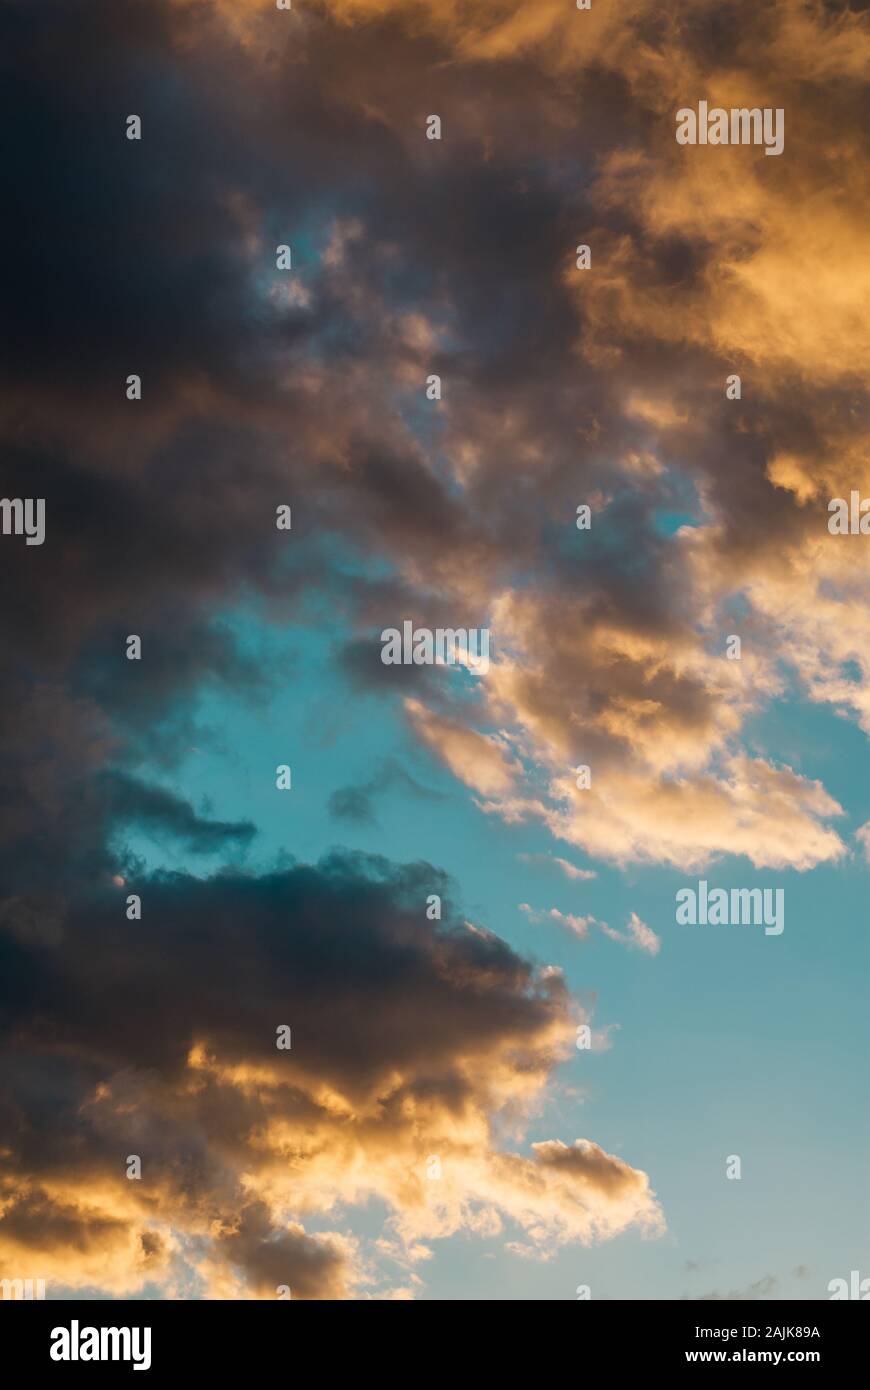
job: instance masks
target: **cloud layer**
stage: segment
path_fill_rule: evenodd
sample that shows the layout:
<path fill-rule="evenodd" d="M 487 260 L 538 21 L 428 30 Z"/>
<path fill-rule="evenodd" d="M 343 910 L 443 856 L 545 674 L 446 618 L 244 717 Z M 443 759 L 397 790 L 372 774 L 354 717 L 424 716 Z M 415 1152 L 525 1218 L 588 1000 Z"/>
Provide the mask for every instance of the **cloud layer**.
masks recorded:
<path fill-rule="evenodd" d="M 264 1297 L 285 1283 L 300 1297 L 413 1296 L 428 1241 L 458 1230 L 513 1232 L 523 1255 L 663 1222 L 646 1174 L 584 1140 L 523 1145 L 524 1123 L 570 1043 L 577 1016 L 557 973 L 542 974 L 452 909 L 440 927 L 423 915 L 437 870 L 339 859 L 258 877 L 238 867 L 256 829 L 243 819 L 215 820 L 157 784 L 200 737 L 194 696 L 211 688 L 266 701 L 277 672 L 247 650 L 225 615 L 244 601 L 279 632 L 299 624 L 335 633 L 335 670 L 399 710 L 410 735 L 494 816 L 536 824 L 597 860 L 694 868 L 733 853 L 760 867 L 806 870 L 847 854 L 842 807 L 811 771 L 767 756 L 749 727 L 780 698 L 814 700 L 870 730 L 870 624 L 861 539 L 827 533 L 827 499 L 870 489 L 867 449 L 867 14 L 835 4 L 693 0 L 675 12 L 649 0 L 579 11 L 560 0 L 329 0 L 284 12 L 261 2 L 49 0 L 9 4 L 0 100 L 16 139 L 7 174 L 24 209 L 0 229 L 4 265 L 13 266 L 0 369 L 4 494 L 46 498 L 46 544 L 0 537 L 0 744 L 4 1090 L 0 1257 L 76 1287 Z M 378 632 L 403 621 L 492 629 L 488 674 L 381 665 Z M 785 109 L 785 152 L 676 146 L 673 111 L 699 100 Z M 137 878 L 125 836 L 144 825 L 184 848 L 190 872 L 141 882 L 148 920 L 128 923 L 114 878 Z M 393 1281 L 355 1231 L 348 1210 L 373 1197 L 385 1204 Z M 371 821 L 371 797 L 397 776 L 333 794 L 336 817 Z M 622 939 L 654 955 L 654 933 L 634 914 Z M 197 856 L 232 857 L 232 871 L 197 878 Z M 142 1151 L 148 1179 L 125 1178 L 127 1156 Z M 142 116 L 142 142 L 124 139 L 127 114 Z M 128 635 L 142 637 L 142 663 L 123 659 Z M 276 508 L 293 507 L 293 532 L 276 530 Z M 443 140 L 425 140 L 429 114 L 442 116 Z M 292 1051 L 274 1048 L 279 1025 L 293 1027 Z M 142 376 L 142 401 L 126 399 L 128 374 Z M 293 247 L 292 272 L 275 268 L 281 244 Z M 576 245 L 591 246 L 591 269 L 576 268 Z M 725 398 L 730 373 L 742 376 L 741 399 Z M 424 394 L 431 373 L 442 377 L 442 400 Z M 592 507 L 591 531 L 574 525 L 581 504 Z"/>
<path fill-rule="evenodd" d="M 519 1135 L 584 1014 L 571 1000 L 558 971 L 537 972 L 495 937 L 452 919 L 433 925 L 424 915 L 428 891 L 447 889 L 442 876 L 425 864 L 395 871 L 385 861 L 336 856 L 319 865 L 256 878 L 225 873 L 208 881 L 175 874 L 146 884 L 142 922 L 125 920 L 123 893 L 107 891 L 72 913 L 50 943 L 24 929 L 3 933 L 4 1088 L 0 1255 L 4 1268 L 35 1260 L 49 1282 L 129 1294 L 150 1280 L 173 1293 L 273 1297 L 283 1283 L 298 1297 L 382 1296 L 388 1289 L 348 1225 L 348 1209 L 376 1198 L 386 1205 L 393 1261 L 409 1270 L 426 1254 L 425 1242 L 463 1229 L 491 1235 L 519 1227 L 528 1246 L 545 1253 L 556 1243 L 608 1237 L 633 1225 L 658 1231 L 663 1220 L 645 1174 L 588 1142 L 536 1144 L 526 1153 L 498 1142 L 495 1122 Z M 128 1177 L 129 1160 L 139 1155 L 142 1178 Z M 276 1045 L 289 1026 L 290 1048 Z"/>

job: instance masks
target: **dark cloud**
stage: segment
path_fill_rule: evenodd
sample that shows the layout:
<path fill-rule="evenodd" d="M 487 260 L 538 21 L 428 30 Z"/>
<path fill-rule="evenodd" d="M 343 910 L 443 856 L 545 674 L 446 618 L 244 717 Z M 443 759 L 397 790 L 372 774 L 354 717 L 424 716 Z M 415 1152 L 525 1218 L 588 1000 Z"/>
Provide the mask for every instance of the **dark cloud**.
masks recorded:
<path fill-rule="evenodd" d="M 115 1068 L 134 1066 L 177 1072 L 196 1042 L 214 1043 L 225 1058 L 273 1059 L 277 1025 L 291 1023 L 299 1043 L 291 1066 L 310 1067 L 343 1088 L 372 1087 L 389 1068 L 408 1062 L 431 1067 L 433 1077 L 456 1048 L 459 1034 L 466 1049 L 493 1036 L 533 1037 L 546 1019 L 556 1018 L 562 1005 L 527 995 L 533 970 L 495 936 L 481 936 L 447 922 L 439 932 L 426 920 L 426 898 L 434 891 L 451 898 L 443 874 L 428 865 L 393 870 L 385 860 L 338 854 L 321 867 L 248 877 L 226 871 L 204 881 L 172 873 L 132 885 L 143 899 L 143 927 L 125 923 L 123 893 L 109 890 L 69 916 L 62 944 L 47 957 L 42 1006 L 51 1017 L 55 1044 L 101 1050 Z M 343 1026 L 324 1028 L 319 1021 L 327 1003 Z M 342 980 L 334 978 L 332 962 L 342 961 Z M 157 1015 L 162 1023 L 156 1032 L 148 1021 Z M 15 1010 L 11 980 L 6 1002 Z"/>
<path fill-rule="evenodd" d="M 361 825 L 376 825 L 376 819 L 370 796 L 364 788 L 348 786 L 350 787 L 340 788 L 331 794 L 328 804 L 329 813 L 333 818 Z"/>
<path fill-rule="evenodd" d="M 279 1289 L 289 1290 L 281 1296 L 299 1299 L 339 1299 L 347 1296 L 347 1256 L 343 1250 L 328 1242 L 313 1239 L 300 1230 L 275 1234 L 267 1208 L 262 1204 L 252 1203 L 243 1208 L 237 1220 L 226 1234 L 222 1234 L 216 1244 L 222 1258 L 242 1272 L 255 1297 L 276 1297 Z"/>
<path fill-rule="evenodd" d="M 494 756 L 491 742 L 461 740 L 462 726 L 505 729 L 544 774 L 580 755 L 611 773 L 610 805 L 599 832 L 557 825 L 597 854 L 694 862 L 699 854 L 746 848 L 804 868 L 843 849 L 818 822 L 833 809 L 811 783 L 734 761 L 744 719 L 780 689 L 772 664 L 794 660 L 812 697 L 843 700 L 843 684 L 824 675 L 862 657 L 862 605 L 835 549 L 808 567 L 830 488 L 859 484 L 866 403 L 860 269 L 866 258 L 854 182 L 867 139 L 859 14 L 837 6 L 804 11 L 740 0 L 666 13 L 652 0 L 615 19 L 603 6 L 577 40 L 576 12 L 518 10 L 384 5 L 360 24 L 320 3 L 276 39 L 275 10 L 163 0 L 14 0 L 3 7 L 0 105 L 14 213 L 0 229 L 7 284 L 0 369 L 3 494 L 46 498 L 46 544 L 0 536 L 0 847 L 3 1026 L 14 1053 L 14 1142 L 40 1172 L 35 1115 L 80 1145 L 82 1183 L 106 1176 L 107 1149 L 128 1131 L 99 1088 L 106 1085 L 185 1155 L 182 1174 L 165 1151 L 158 1161 L 192 1238 L 231 1209 L 246 1213 L 223 1237 L 226 1260 L 268 1290 L 275 1250 L 311 1291 L 353 1288 L 340 1244 L 263 1226 L 262 1207 L 238 1201 L 237 1145 L 297 1153 L 244 1067 L 272 1076 L 274 1027 L 285 1020 L 301 1031 L 279 1089 L 286 1114 L 309 1126 L 364 1097 L 394 1118 L 433 1097 L 454 1115 L 471 1103 L 484 1130 L 488 1102 L 458 1066 L 469 1051 L 530 1046 L 541 1071 L 566 1001 L 492 938 L 420 921 L 425 890 L 446 891 L 437 871 L 335 859 L 315 871 L 143 879 L 147 926 L 128 923 L 107 882 L 126 863 L 125 826 L 171 835 L 192 853 L 239 852 L 254 834 L 247 821 L 215 822 L 153 781 L 200 738 L 193 700 L 210 683 L 265 700 L 285 657 L 251 652 L 222 615 L 244 604 L 279 628 L 309 623 L 336 634 L 335 668 L 355 694 L 415 696 L 438 714 L 416 725 Z M 723 80 L 787 104 L 789 156 L 716 150 L 713 174 L 673 142 L 673 106 Z M 377 633 L 407 617 L 434 627 L 487 624 L 504 662 L 479 700 L 435 670 L 382 665 Z M 382 793 L 421 788 L 396 768 L 332 793 L 331 813 L 363 822 Z M 745 688 L 722 677 L 721 634 L 736 601 L 750 658 Z M 616 1193 L 614 1161 L 539 1157 L 537 1180 L 568 1183 L 578 1165 Z M 150 1233 L 132 1225 L 111 1280 L 139 1269 Z M 841 593 L 849 622 L 811 626 L 813 599 Z M 686 506 L 699 524 L 688 539 L 663 534 L 657 514 Z M 15 1192 L 16 1209 L 65 1222 L 44 1192 Z M 196 1102 L 177 1090 L 194 1046 L 206 1049 L 193 1071 Z M 572 521 L 581 501 L 595 504 L 594 531 L 579 538 Z M 724 375 L 743 372 L 744 399 L 724 401 Z M 424 140 L 428 112 L 443 113 L 445 140 Z M 293 276 L 275 270 L 275 247 L 293 245 Z M 293 532 L 275 531 L 276 506 L 293 504 Z M 443 402 L 424 400 L 428 373 L 443 376 Z M 574 246 L 593 246 L 592 271 L 574 270 Z M 143 637 L 142 663 L 123 658 L 128 634 Z M 127 114 L 143 117 L 143 141 L 125 140 Z M 143 400 L 125 400 L 128 374 L 142 375 Z M 382 1103 L 376 1089 L 398 1069 L 403 1077 Z M 152 1247 L 170 1261 L 168 1232 Z"/>
<path fill-rule="evenodd" d="M 247 821 L 232 823 L 213 821 L 198 816 L 187 802 L 162 788 L 144 784 L 122 774 L 114 773 L 101 778 L 101 783 L 106 789 L 110 816 L 118 827 L 134 827 L 156 836 L 168 835 L 193 854 L 213 854 L 230 844 L 241 846 L 250 842 L 256 832 L 255 826 Z"/>
<path fill-rule="evenodd" d="M 330 815 L 337 819 L 359 824 L 376 824 L 374 799 L 384 792 L 397 789 L 422 800 L 435 801 L 444 800 L 442 795 L 422 785 L 394 757 L 384 760 L 371 778 L 357 786 L 348 786 L 336 789 L 329 798 L 328 807 Z"/>
<path fill-rule="evenodd" d="M 491 1152 L 479 1126 L 489 1111 L 541 1085 L 573 1036 L 574 1012 L 560 976 L 538 973 L 492 934 L 472 930 L 455 915 L 444 876 L 425 864 L 394 868 L 381 859 L 337 854 L 321 864 L 253 878 L 226 871 L 207 880 L 166 873 L 135 885 L 143 900 L 142 923 L 125 921 L 122 893 L 102 892 L 70 910 L 61 938 L 49 941 L 0 932 L 4 1156 L 0 1176 L 6 1216 L 0 1220 L 0 1252 L 9 1259 L 35 1229 L 56 1283 L 94 1283 L 91 1255 L 107 1259 L 105 1284 L 119 1290 L 182 1270 L 172 1233 L 185 1233 L 201 1253 L 200 1276 L 224 1291 L 237 1276 L 250 1296 L 273 1296 L 276 1284 L 289 1283 L 295 1297 L 345 1297 L 361 1272 L 351 1257 L 354 1243 L 340 1233 L 310 1235 L 287 1215 L 353 1195 L 361 1152 L 376 1166 L 364 1178 L 399 1213 L 409 1198 L 406 1169 L 420 1168 L 431 1149 L 448 1154 L 465 1131 L 455 1160 L 493 1168 L 478 1199 L 511 1208 L 511 1191 L 524 1192 L 529 1160 Z M 585 1212 L 584 1192 L 595 1191 L 603 1222 L 656 1218 L 644 1176 L 592 1146 L 580 1170 L 563 1175 L 557 1201 Z M 377 1155 L 390 1149 L 403 1156 L 397 1173 L 375 1178 Z M 443 896 L 444 921 L 426 920 L 426 895 L 435 890 Z M 125 1167 L 131 1154 L 141 1156 L 142 1178 L 130 1182 Z M 291 1049 L 275 1047 L 280 1027 L 291 1028 Z M 552 1166 L 546 1145 L 536 1157 L 541 1169 Z"/>

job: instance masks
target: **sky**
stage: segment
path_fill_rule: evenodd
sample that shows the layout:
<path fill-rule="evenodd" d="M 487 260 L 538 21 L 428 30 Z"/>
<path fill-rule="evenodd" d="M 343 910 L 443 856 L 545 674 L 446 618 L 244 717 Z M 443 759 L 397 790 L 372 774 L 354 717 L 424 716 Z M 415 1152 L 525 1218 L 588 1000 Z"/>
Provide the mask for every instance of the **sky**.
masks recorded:
<path fill-rule="evenodd" d="M 45 539 L 0 534 L 0 1279 L 45 1279 L 48 1299 L 826 1300 L 831 1280 L 870 1275 L 870 1124 L 867 1107 L 870 661 L 867 537 L 830 529 L 832 499 L 868 495 L 867 14 L 860 4 L 612 0 L 295 0 L 290 11 L 263 0 L 47 0 L 39 6 L 5 5 L 1 94 L 8 184 L 21 211 L 0 228 L 9 280 L 0 367 L 3 497 L 44 499 Z M 783 112 L 783 146 L 679 144 L 677 112 L 704 103 Z M 486 631 L 488 661 L 385 664 L 385 634 L 409 621 L 417 631 Z M 679 894 L 727 889 L 726 921 L 681 921 Z M 751 890 L 768 894 L 769 918 L 740 920 Z"/>

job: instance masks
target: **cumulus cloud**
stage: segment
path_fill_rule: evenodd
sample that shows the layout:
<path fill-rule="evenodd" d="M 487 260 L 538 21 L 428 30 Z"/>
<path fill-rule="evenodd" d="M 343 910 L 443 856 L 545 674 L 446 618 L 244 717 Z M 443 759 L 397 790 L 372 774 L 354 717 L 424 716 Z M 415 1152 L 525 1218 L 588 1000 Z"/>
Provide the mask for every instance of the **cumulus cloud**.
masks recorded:
<path fill-rule="evenodd" d="M 553 790 L 560 803 L 544 813 L 553 832 L 593 854 L 622 861 L 645 860 L 693 870 L 726 853 L 746 855 L 757 867 L 808 869 L 825 860 L 837 860 L 847 852 L 837 833 L 823 823 L 825 819 L 842 815 L 842 809 L 819 783 L 759 759 L 736 758 L 717 775 L 654 782 L 640 776 L 615 774 L 600 788 L 579 792 L 569 778 L 557 779 Z"/>
<path fill-rule="evenodd" d="M 841 808 L 809 767 L 786 767 L 749 740 L 751 721 L 791 689 L 870 729 L 870 631 L 859 539 L 827 534 L 827 498 L 870 487 L 862 363 L 867 351 L 865 13 L 840 7 L 692 0 L 675 15 L 652 0 L 579 12 L 561 1 L 326 0 L 280 15 L 271 2 L 10 4 L 1 100 L 18 133 L 13 174 L 28 214 L 0 227 L 4 263 L 17 267 L 4 310 L 0 421 L 7 495 L 45 494 L 46 545 L 1 545 L 0 908 L 8 1079 L 0 1237 L 11 1259 L 35 1250 L 48 1277 L 82 1287 L 267 1294 L 274 1278 L 310 1297 L 407 1296 L 414 1283 L 380 1284 L 345 1217 L 346 1204 L 381 1199 L 402 1251 L 453 1230 L 521 1228 L 511 1244 L 527 1252 L 661 1222 L 646 1176 L 588 1145 L 509 1152 L 493 1142 L 493 1117 L 539 1100 L 571 1028 L 564 985 L 458 921 L 424 934 L 418 908 L 434 876 L 338 862 L 285 874 L 148 880 L 149 929 L 123 931 L 117 898 L 94 887 L 127 876 L 123 827 L 147 827 L 193 854 L 241 852 L 254 836 L 245 819 L 215 820 L 162 789 L 161 777 L 200 736 L 197 697 L 218 687 L 262 702 L 277 672 L 219 617 L 244 602 L 279 631 L 307 623 L 336 633 L 336 673 L 388 704 L 398 694 L 412 735 L 495 815 L 535 824 L 596 859 L 695 868 L 732 853 L 763 867 L 803 870 L 842 859 Z M 462 674 L 381 665 L 376 634 L 405 616 L 432 627 L 491 624 L 495 656 L 471 699 Z M 672 123 L 679 98 L 786 107 L 786 156 L 676 146 Z M 406 781 L 378 774 L 333 794 L 333 815 L 370 822 L 375 796 Z M 150 1134 L 150 1182 L 127 1182 L 118 1165 Z M 122 139 L 132 91 L 144 117 L 141 147 Z M 651 953 L 654 932 L 632 914 L 624 939 Z M 274 529 L 275 507 L 294 502 L 293 544 Z M 444 111 L 446 141 L 424 140 L 427 111 Z M 435 371 L 446 390 L 424 417 L 423 382 Z M 275 270 L 275 246 L 294 242 L 291 277 Z M 274 1027 L 293 1025 L 293 1052 L 275 1055 Z M 145 661 L 122 660 L 129 632 L 142 636 Z M 142 373 L 142 401 L 125 400 L 126 371 Z M 592 270 L 576 270 L 573 247 L 592 245 Z M 742 374 L 742 399 L 725 401 L 724 378 Z M 573 526 L 581 501 L 595 511 L 590 533 Z M 425 1179 L 426 1155 L 442 1155 L 441 1183 Z M 731 632 L 744 639 L 739 663 L 723 656 Z M 592 787 L 577 789 L 574 768 L 591 766 Z M 591 918 L 562 923 L 581 937 Z"/>
<path fill-rule="evenodd" d="M 870 681 L 861 582 L 818 512 L 833 481 L 870 482 L 862 443 L 863 389 L 853 370 L 865 351 L 863 239 L 854 187 L 867 134 L 857 116 L 867 25 L 861 14 L 737 4 L 710 43 L 707 0 L 668 22 L 652 0 L 584 14 L 558 3 L 454 6 L 339 0 L 279 17 L 267 2 L 202 8 L 180 0 L 145 14 L 125 3 L 109 33 L 95 6 L 83 5 L 75 23 L 92 55 L 113 44 L 111 73 L 83 66 L 66 80 L 115 102 L 146 46 L 179 89 L 161 216 L 125 151 L 95 138 L 102 112 L 74 100 L 96 187 L 118 189 L 102 272 L 105 297 L 88 296 L 86 267 L 108 210 L 95 199 L 64 245 L 68 273 L 50 298 L 26 291 L 50 273 L 43 248 L 7 227 L 21 295 L 10 305 L 21 346 L 0 384 L 15 405 L 11 482 L 41 459 L 58 568 L 76 580 L 59 624 L 46 566 L 27 550 L 24 598 L 4 634 L 21 653 L 72 651 L 82 636 L 108 661 L 114 621 L 134 603 L 151 650 L 173 654 L 138 687 L 88 674 L 88 690 L 127 720 L 196 678 L 245 680 L 232 639 L 209 626 L 207 608 L 246 585 L 285 613 L 316 583 L 365 635 L 413 610 L 421 619 L 490 611 L 502 654 L 487 679 L 484 715 L 443 693 L 410 706 L 417 735 L 483 797 L 507 797 L 525 756 L 539 770 L 575 761 L 620 766 L 607 791 L 611 833 L 595 836 L 589 851 L 622 861 L 742 852 L 741 810 L 724 762 L 739 755 L 747 718 L 782 693 L 782 666 L 792 667 L 807 694 L 868 721 Z M 786 105 L 790 156 L 765 160 L 755 148 L 680 148 L 673 139 L 674 86 L 716 101 Z M 778 843 L 776 782 L 755 780 L 757 862 L 806 868 L 843 852 L 822 803 L 802 793 L 793 857 Z M 98 379 L 115 359 L 116 323 L 135 324 L 135 357 L 149 383 L 131 442 L 126 400 L 110 407 Z M 349 583 L 319 544 L 325 531 L 390 561 L 391 578 Z M 291 490 L 308 499 L 293 560 L 261 544 L 266 517 Z M 294 263 L 293 296 L 273 269 L 276 229 L 289 222 L 319 225 L 316 248 Z M 638 777 L 656 783 L 656 805 L 687 804 L 672 837 L 661 837 L 632 809 Z M 430 451 L 404 412 L 431 369 L 451 383 L 433 415 Z M 427 106 L 450 111 L 449 159 L 421 134 L 420 67 L 426 70 Z M 655 518 L 683 486 L 693 489 L 694 525 L 663 538 Z M 58 214 L 36 158 L 24 163 L 37 220 L 51 226 Z M 742 662 L 723 661 L 728 603 L 747 603 Z M 12 84 L 16 110 L 34 102 L 60 127 L 57 95 Z M 594 530 L 580 541 L 570 525 L 579 496 L 596 504 Z M 577 273 L 570 254 L 579 229 L 595 248 L 593 273 Z M 717 828 L 691 837 L 696 802 L 716 803 Z M 124 256 L 134 234 L 147 237 L 150 258 L 131 276 Z M 724 375 L 738 367 L 747 378 L 743 401 L 724 401 Z M 27 60 L 38 40 L 19 6 L 16 36 Z M 210 178 L 203 131 L 222 152 L 220 177 Z M 60 8 L 52 22 L 54 54 L 63 52 L 68 24 Z M 849 197 L 817 197 L 849 168 Z M 584 170 L 580 179 L 553 176 L 561 158 Z M 88 449 L 70 458 L 65 441 L 73 429 Z M 266 89 L 274 104 L 246 102 L 242 93 Z M 283 122 L 306 132 L 288 151 Z M 571 74 L 570 92 L 540 84 Z M 366 815 L 358 797 L 337 812 Z M 432 683 L 413 668 L 394 679 Z M 334 214 L 334 189 L 353 190 Z"/>
<path fill-rule="evenodd" d="M 146 1285 L 223 1297 L 272 1297 L 281 1283 L 303 1298 L 378 1296 L 389 1289 L 345 1221 L 347 1209 L 378 1198 L 400 1251 L 461 1230 L 493 1234 L 518 1228 L 536 1246 L 607 1238 L 632 1226 L 658 1231 L 663 1218 L 645 1173 L 585 1142 L 572 1172 L 538 1144 L 529 1153 L 502 1147 L 495 1138 L 496 1118 L 521 1131 L 559 1061 L 569 1054 L 581 1009 L 571 1001 L 559 972 L 537 971 L 490 932 L 471 931 L 454 917 L 430 924 L 421 908 L 433 883 L 450 899 L 443 878 L 425 864 L 394 870 L 384 860 L 336 855 L 320 864 L 252 878 L 226 872 L 204 881 L 176 873 L 147 882 L 148 931 L 119 929 L 117 899 L 107 893 L 70 912 L 60 942 L 27 942 L 3 932 L 4 1159 L 0 1206 L 0 1262 L 11 1267 L 38 1255 L 40 1270 L 54 1284 L 129 1293 Z M 127 1158 L 142 1156 L 142 1180 L 126 1178 Z M 276 1048 L 277 1030 L 291 1027 L 291 1049 Z M 38 1015 L 28 1005 L 34 988 L 41 998 Z M 427 1165 L 434 1154 L 441 1170 L 433 1180 Z"/>
<path fill-rule="evenodd" d="M 497 735 L 480 733 L 459 722 L 439 716 L 416 700 L 407 700 L 405 706 L 412 723 L 422 739 L 461 781 L 483 795 L 490 796 L 510 791 L 523 766 L 516 758 L 511 758 L 504 740 Z"/>

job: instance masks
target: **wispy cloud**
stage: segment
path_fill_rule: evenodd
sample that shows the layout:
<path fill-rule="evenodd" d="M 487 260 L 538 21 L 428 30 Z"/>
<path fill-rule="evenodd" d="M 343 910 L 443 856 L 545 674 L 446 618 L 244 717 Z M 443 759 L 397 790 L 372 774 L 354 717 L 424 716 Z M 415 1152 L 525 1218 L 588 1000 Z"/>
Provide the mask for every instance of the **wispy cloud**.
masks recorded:
<path fill-rule="evenodd" d="M 653 956 L 660 952 L 661 941 L 658 935 L 632 910 L 624 932 L 615 929 L 591 915 L 581 916 L 565 913 L 558 909 L 538 910 L 525 903 L 519 903 L 519 909 L 527 915 L 530 921 L 537 924 L 552 922 L 569 930 L 581 940 L 588 940 L 592 928 L 597 928 L 608 938 L 621 944 L 638 949 Z"/>
<path fill-rule="evenodd" d="M 520 853 L 517 857 L 519 861 L 527 864 L 545 866 L 555 865 L 567 878 L 580 881 L 589 881 L 594 879 L 598 876 L 594 870 L 580 868 L 561 857 L 549 854 Z"/>

